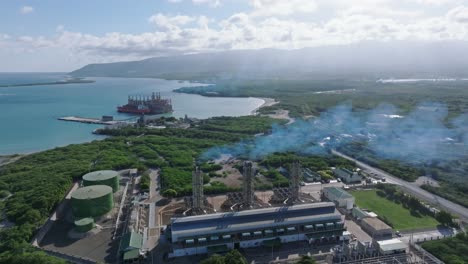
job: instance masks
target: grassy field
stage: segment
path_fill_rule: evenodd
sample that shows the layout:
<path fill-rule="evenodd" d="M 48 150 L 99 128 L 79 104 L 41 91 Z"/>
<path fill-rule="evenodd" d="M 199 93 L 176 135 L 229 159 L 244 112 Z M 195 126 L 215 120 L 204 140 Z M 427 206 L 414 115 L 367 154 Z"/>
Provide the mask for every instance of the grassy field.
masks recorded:
<path fill-rule="evenodd" d="M 356 198 L 356 204 L 361 208 L 370 210 L 382 217 L 386 217 L 393 225 L 394 229 L 399 230 L 406 230 L 415 229 L 436 227 L 438 224 L 437 220 L 430 216 L 420 215 L 412 215 L 411 212 L 400 204 L 395 203 L 383 197 L 377 196 L 375 189 L 370 191 L 354 191 L 350 193 Z"/>

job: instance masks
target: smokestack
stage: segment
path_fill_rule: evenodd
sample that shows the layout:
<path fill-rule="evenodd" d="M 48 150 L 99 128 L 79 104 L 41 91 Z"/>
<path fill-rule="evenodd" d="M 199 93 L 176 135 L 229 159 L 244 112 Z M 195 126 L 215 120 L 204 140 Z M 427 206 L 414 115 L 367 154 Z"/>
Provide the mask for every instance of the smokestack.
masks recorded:
<path fill-rule="evenodd" d="M 254 200 L 253 179 L 255 173 L 253 167 L 252 162 L 248 161 L 245 161 L 243 165 L 243 194 L 244 204 L 250 206 L 252 205 Z"/>
<path fill-rule="evenodd" d="M 299 200 L 300 180 L 302 170 L 301 169 L 300 163 L 296 160 L 292 165 L 290 175 L 290 183 L 289 187 L 291 195 L 290 199 L 288 199 L 292 202 Z"/>
<path fill-rule="evenodd" d="M 203 183 L 203 179 L 202 174 L 199 167 L 197 166 L 193 172 L 192 175 L 192 209 L 195 211 L 202 210 L 202 209 L 204 205 Z"/>

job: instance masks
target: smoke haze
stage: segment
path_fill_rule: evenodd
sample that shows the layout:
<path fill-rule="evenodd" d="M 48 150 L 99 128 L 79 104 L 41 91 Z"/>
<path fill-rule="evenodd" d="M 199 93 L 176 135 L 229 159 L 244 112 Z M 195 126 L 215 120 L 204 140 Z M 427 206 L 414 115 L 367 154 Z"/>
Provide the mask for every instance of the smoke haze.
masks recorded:
<path fill-rule="evenodd" d="M 394 159 L 412 163 L 425 163 L 435 161 L 448 161 L 468 157 L 468 114 L 464 114 L 454 118 L 447 124 L 448 109 L 445 105 L 438 103 L 424 103 L 419 105 L 411 112 L 401 117 L 397 108 L 389 104 L 382 104 L 372 110 L 363 112 L 353 112 L 351 103 L 337 106 L 323 113 L 317 118 L 306 120 L 299 120 L 288 126 L 274 125 L 271 134 L 257 137 L 252 140 L 242 142 L 238 144 L 213 148 L 202 154 L 202 159 L 212 159 L 224 154 L 252 159 L 259 159 L 275 152 L 293 151 L 302 154 L 326 154 L 328 149 L 335 149 L 355 141 L 366 143 L 368 149 L 382 158 Z"/>

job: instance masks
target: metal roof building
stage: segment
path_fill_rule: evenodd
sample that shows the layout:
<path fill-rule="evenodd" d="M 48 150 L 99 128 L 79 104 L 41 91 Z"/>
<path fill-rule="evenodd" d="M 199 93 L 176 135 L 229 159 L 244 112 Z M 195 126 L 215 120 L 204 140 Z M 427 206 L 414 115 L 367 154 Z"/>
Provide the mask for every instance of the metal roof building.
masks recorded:
<path fill-rule="evenodd" d="M 405 243 L 398 239 L 394 238 L 394 239 L 385 240 L 381 241 L 377 241 L 379 248 L 381 254 L 386 255 L 399 253 L 403 253 L 407 251 L 408 247 Z"/>
<path fill-rule="evenodd" d="M 252 247 L 264 245 L 269 241 L 278 240 L 282 243 L 303 240 L 315 242 L 327 239 L 339 239 L 343 232 L 344 226 L 341 215 L 337 212 L 334 203 L 326 203 L 304 204 L 282 207 L 278 207 L 243 211 L 239 212 L 223 213 L 177 218 L 173 218 L 168 228 L 169 237 L 173 247 L 173 256 L 179 256 L 206 253 L 215 248 L 222 249 Z"/>
<path fill-rule="evenodd" d="M 323 193 L 325 197 L 329 200 L 333 202 L 339 207 L 345 207 L 350 210 L 354 207 L 355 198 L 350 194 L 344 190 L 340 188 L 334 187 L 327 187 L 323 189 Z"/>
<path fill-rule="evenodd" d="M 393 235 L 393 229 L 388 225 L 381 220 L 377 218 L 365 218 L 361 220 L 361 226 L 364 231 L 370 235 L 373 239 L 378 240 L 391 239 Z"/>
<path fill-rule="evenodd" d="M 122 236 L 120 243 L 120 250 L 123 255 L 123 259 L 124 263 L 131 263 L 135 260 L 140 258 L 140 250 L 142 249 L 143 245 L 143 238 L 142 234 L 135 232 L 132 231 L 127 233 Z"/>

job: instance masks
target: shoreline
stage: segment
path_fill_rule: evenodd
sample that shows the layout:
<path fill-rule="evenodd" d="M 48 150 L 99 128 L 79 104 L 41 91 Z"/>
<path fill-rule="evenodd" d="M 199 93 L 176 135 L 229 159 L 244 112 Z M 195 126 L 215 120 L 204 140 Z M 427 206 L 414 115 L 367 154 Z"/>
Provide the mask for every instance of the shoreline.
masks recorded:
<path fill-rule="evenodd" d="M 259 110 L 264 107 L 267 107 L 272 106 L 279 103 L 279 101 L 277 101 L 273 98 L 261 97 L 251 97 L 254 98 L 260 99 L 264 101 L 260 106 L 256 108 L 251 111 L 251 115 L 257 115 L 259 114 L 258 111 Z"/>

